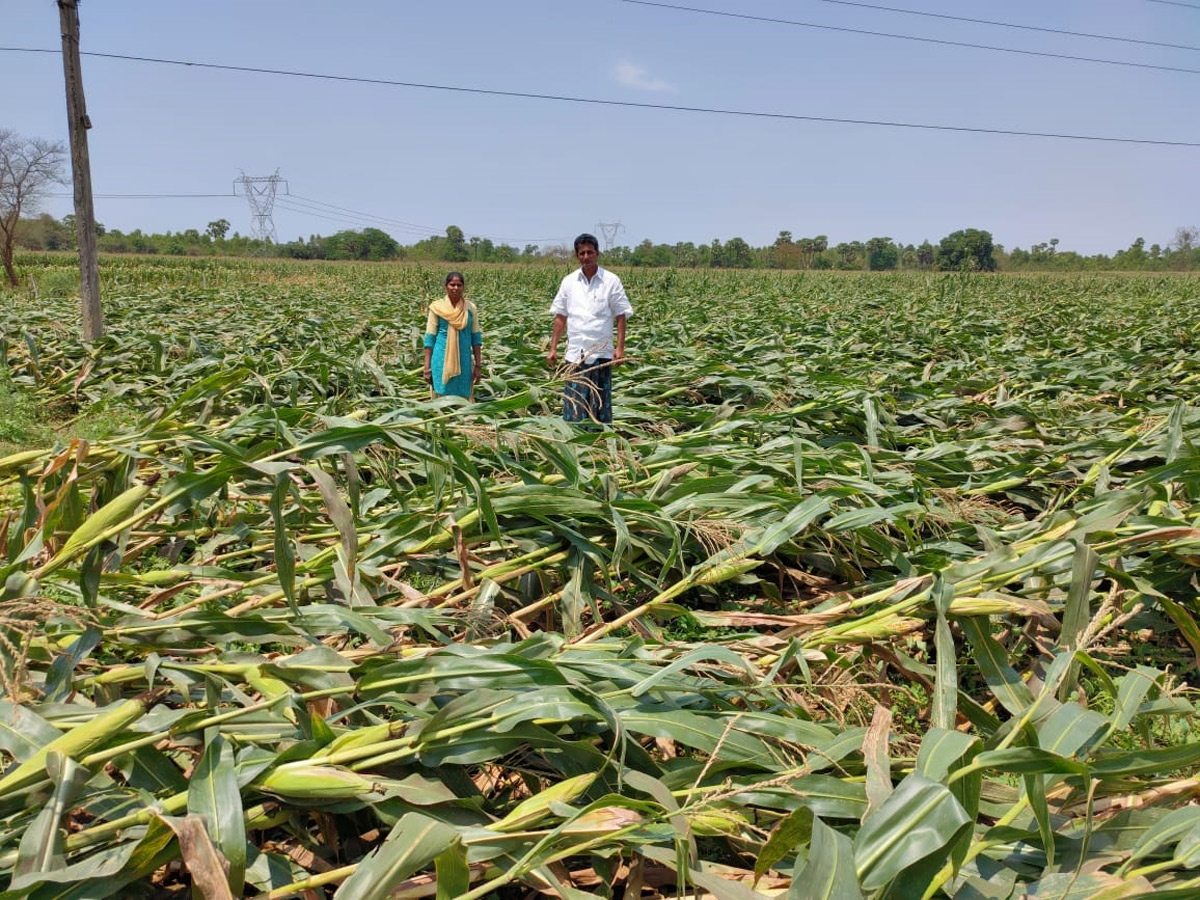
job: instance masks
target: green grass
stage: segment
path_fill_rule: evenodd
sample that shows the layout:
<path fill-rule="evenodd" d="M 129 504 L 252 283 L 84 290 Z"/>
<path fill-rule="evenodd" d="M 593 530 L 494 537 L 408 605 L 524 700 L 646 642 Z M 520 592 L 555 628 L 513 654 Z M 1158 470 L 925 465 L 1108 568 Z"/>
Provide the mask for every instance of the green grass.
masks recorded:
<path fill-rule="evenodd" d="M 27 390 L 13 384 L 6 371 L 0 371 L 0 455 L 32 449 L 48 448 L 56 443 L 64 444 L 75 439 L 92 441 L 108 437 L 137 423 L 138 412 L 127 404 L 116 402 L 89 405 L 81 412 L 75 411 L 73 403 L 63 400 L 50 403 L 41 402 Z"/>
<path fill-rule="evenodd" d="M 52 440 L 53 429 L 43 421 L 37 404 L 29 394 L 13 386 L 6 372 L 0 372 L 0 455 L 45 445 Z"/>

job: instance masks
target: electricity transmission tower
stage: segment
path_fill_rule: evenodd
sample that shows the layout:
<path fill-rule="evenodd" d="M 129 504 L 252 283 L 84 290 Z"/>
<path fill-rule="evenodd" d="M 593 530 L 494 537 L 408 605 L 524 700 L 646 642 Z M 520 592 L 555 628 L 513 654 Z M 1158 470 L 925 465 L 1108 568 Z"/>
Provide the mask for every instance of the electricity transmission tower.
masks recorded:
<path fill-rule="evenodd" d="M 287 181 L 279 176 L 277 168 L 275 175 L 254 177 L 248 176 L 243 172 L 242 176 L 234 181 L 234 193 L 237 194 L 238 185 L 242 186 L 242 193 L 248 200 L 251 212 L 251 229 L 253 237 L 273 243 L 278 242 L 272 217 L 275 198 L 279 185 L 282 184 L 284 193 L 289 194 Z"/>
<path fill-rule="evenodd" d="M 604 250 L 606 251 L 610 249 L 618 232 L 624 230 L 623 224 L 619 220 L 615 222 L 600 222 L 596 223 L 596 228 L 600 233 L 604 242 Z"/>

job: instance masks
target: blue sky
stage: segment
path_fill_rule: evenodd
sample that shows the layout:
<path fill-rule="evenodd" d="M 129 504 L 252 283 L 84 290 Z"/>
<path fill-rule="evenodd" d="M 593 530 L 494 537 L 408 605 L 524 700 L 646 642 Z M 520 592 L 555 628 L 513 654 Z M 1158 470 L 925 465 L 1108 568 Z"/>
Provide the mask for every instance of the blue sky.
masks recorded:
<path fill-rule="evenodd" d="M 286 177 L 292 197 L 279 197 L 273 219 L 280 241 L 374 224 L 406 244 L 456 223 L 469 234 L 516 244 L 562 242 L 602 221 L 624 223 L 617 243 L 727 240 L 738 235 L 754 245 L 770 244 L 781 229 L 799 237 L 825 234 L 832 243 L 881 236 L 918 244 L 966 227 L 984 228 L 1009 249 L 1058 238 L 1061 249 L 1110 254 L 1139 238 L 1166 246 L 1179 226 L 1200 224 L 1200 149 L 863 126 L 609 106 L 83 57 L 94 189 L 97 194 L 226 194 L 240 173 Z M 477 89 L 771 113 L 1200 143 L 1200 9 L 1148 0 L 1011 0 L 879 0 L 876 5 L 1196 47 L 1188 50 L 950 21 L 818 0 L 681 0 L 677 5 L 838 27 L 1195 70 L 1197 74 L 1054 59 L 712 15 L 614 0 L 478 2 L 211 0 L 198 4 L 141 0 L 81 0 L 82 49 L 94 52 Z M 67 140 L 60 56 L 0 51 L 0 125 L 28 136 Z M 154 231 L 197 229 L 222 216 L 248 234 L 251 210 L 242 198 L 110 199 L 99 197 L 96 217 L 108 227 Z M 3 0 L 0 46 L 59 49 L 58 8 L 49 0 Z M 71 212 L 68 194 L 45 204 L 55 217 Z"/>

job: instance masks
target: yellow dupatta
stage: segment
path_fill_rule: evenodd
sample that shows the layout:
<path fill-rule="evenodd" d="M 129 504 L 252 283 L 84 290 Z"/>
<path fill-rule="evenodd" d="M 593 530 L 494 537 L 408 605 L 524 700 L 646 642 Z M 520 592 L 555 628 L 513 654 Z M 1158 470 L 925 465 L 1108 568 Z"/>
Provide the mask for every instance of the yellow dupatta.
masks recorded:
<path fill-rule="evenodd" d="M 430 311 L 437 317 L 445 320 L 448 324 L 446 345 L 443 357 L 442 380 L 444 384 L 461 373 L 459 346 L 460 333 L 468 326 L 470 303 L 464 299 L 461 306 L 455 306 L 447 296 L 431 304 Z"/>

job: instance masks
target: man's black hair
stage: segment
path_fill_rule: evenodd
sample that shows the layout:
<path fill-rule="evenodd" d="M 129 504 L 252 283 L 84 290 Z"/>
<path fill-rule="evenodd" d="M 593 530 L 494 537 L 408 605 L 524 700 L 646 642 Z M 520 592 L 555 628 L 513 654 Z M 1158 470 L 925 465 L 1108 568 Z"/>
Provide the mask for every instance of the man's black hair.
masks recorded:
<path fill-rule="evenodd" d="M 574 239 L 574 251 L 577 254 L 581 245 L 589 244 L 599 253 L 599 248 L 597 238 L 591 234 L 587 233 L 583 233 Z"/>

